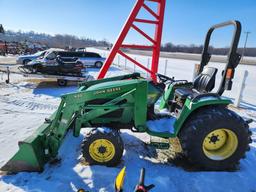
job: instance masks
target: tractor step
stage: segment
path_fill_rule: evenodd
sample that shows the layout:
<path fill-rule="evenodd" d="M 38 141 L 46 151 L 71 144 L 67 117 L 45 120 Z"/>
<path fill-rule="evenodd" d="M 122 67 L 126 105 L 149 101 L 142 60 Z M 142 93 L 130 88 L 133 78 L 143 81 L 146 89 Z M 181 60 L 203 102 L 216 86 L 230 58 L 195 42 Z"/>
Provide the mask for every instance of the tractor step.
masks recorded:
<path fill-rule="evenodd" d="M 170 148 L 170 144 L 169 143 L 155 142 L 150 142 L 150 144 L 149 145 L 157 149 L 168 150 Z"/>
<path fill-rule="evenodd" d="M 152 136 L 150 136 L 150 141 L 149 145 L 155 147 L 157 149 L 167 150 L 170 149 L 174 152 L 176 153 L 180 153 L 182 152 L 182 148 L 178 137 L 168 138 L 168 139 Z"/>

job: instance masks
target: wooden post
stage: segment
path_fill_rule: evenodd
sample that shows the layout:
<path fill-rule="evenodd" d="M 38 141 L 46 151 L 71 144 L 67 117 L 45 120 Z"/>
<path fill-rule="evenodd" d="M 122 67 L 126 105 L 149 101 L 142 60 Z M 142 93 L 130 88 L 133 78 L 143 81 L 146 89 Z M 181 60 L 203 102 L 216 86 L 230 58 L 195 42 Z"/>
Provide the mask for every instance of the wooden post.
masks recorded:
<path fill-rule="evenodd" d="M 243 92 L 245 87 L 245 83 L 248 76 L 248 71 L 246 70 L 245 69 L 242 73 L 242 77 L 240 82 L 239 80 L 239 83 L 237 93 L 235 99 L 234 105 L 235 107 L 239 107 L 242 100 Z"/>
<path fill-rule="evenodd" d="M 7 68 L 7 78 L 6 83 L 9 84 L 10 82 L 10 70 L 8 65 Z"/>
<path fill-rule="evenodd" d="M 125 64 L 124 69 L 126 70 L 127 63 L 127 59 L 125 57 Z"/>
<path fill-rule="evenodd" d="M 195 64 L 193 70 L 192 79 L 192 83 L 197 76 L 199 71 L 200 65 L 201 64 Z"/>
<path fill-rule="evenodd" d="M 167 73 L 167 69 L 168 59 L 166 59 L 165 62 L 165 66 L 164 75 L 168 74 Z"/>
<path fill-rule="evenodd" d="M 135 63 L 134 64 L 134 73 L 136 69 Z M 134 60 L 137 61 L 135 56 Z"/>
<path fill-rule="evenodd" d="M 147 67 L 148 69 L 150 66 L 150 58 L 148 58 Z M 147 72 L 146 71 L 147 76 L 146 76 L 148 79 L 150 74 Z"/>

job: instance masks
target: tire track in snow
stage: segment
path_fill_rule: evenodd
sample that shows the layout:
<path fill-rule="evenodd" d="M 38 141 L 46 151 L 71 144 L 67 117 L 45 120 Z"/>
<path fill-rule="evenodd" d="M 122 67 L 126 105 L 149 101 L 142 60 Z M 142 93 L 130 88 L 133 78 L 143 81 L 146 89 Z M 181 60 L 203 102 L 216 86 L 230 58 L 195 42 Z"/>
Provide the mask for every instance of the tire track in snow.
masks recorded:
<path fill-rule="evenodd" d="M 56 103 L 56 105 L 52 103 L 45 103 L 38 101 L 33 101 L 36 99 L 32 98 L 31 99 L 29 98 L 26 99 L 22 98 L 23 99 L 12 98 L 4 96 L 0 96 L 0 102 L 1 102 L 7 105 L 11 110 L 8 111 L 14 111 L 18 112 L 20 111 L 25 112 L 24 109 L 37 113 L 38 112 L 44 112 L 48 113 L 53 111 L 57 109 L 58 105 Z"/>
<path fill-rule="evenodd" d="M 35 110 L 53 110 L 57 108 L 57 106 L 49 104 L 45 104 L 36 102 L 33 102 L 25 100 L 21 100 L 15 99 L 17 100 L 8 101 L 8 104 L 17 105 L 15 106 L 23 107 L 30 110 L 34 111 Z"/>

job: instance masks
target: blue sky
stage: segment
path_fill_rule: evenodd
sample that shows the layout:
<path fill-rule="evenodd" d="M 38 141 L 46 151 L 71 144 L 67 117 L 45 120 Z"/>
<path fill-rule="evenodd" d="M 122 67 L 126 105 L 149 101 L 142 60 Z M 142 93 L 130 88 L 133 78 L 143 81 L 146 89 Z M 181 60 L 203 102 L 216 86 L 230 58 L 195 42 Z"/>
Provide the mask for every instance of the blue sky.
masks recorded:
<path fill-rule="evenodd" d="M 38 32 L 43 32 L 51 34 L 72 34 L 81 37 L 87 37 L 99 40 L 105 39 L 114 42 L 119 32 L 134 4 L 136 0 L 0 0 L 0 21 L 6 29 L 28 31 L 32 30 Z M 177 44 L 202 44 L 207 30 L 211 25 L 224 21 L 232 19 L 236 19 L 241 21 L 243 25 L 243 31 L 252 31 L 249 37 L 248 46 L 256 46 L 256 0 L 167 0 L 163 39 L 163 43 L 170 42 Z M 231 35 L 231 28 L 229 29 L 220 31 L 215 33 L 214 38 L 217 42 L 212 45 L 219 47 L 224 46 L 228 46 Z M 136 42 L 141 40 L 135 33 L 129 34 L 128 41 Z M 243 32 L 240 46 L 243 46 L 245 36 Z M 152 29 L 146 26 L 146 30 L 152 34 Z M 142 12 L 141 14 L 146 18 L 149 17 Z"/>

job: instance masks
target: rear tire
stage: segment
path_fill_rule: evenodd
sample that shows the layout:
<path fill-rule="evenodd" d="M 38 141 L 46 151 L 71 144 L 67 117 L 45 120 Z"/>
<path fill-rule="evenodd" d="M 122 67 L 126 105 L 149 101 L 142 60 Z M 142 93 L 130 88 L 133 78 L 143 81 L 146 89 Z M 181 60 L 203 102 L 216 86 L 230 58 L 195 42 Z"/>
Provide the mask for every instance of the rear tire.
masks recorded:
<path fill-rule="evenodd" d="M 180 141 L 183 149 L 184 154 L 188 161 L 197 167 L 206 170 L 212 170 L 217 171 L 234 169 L 239 162 L 241 158 L 245 157 L 245 153 L 249 150 L 250 136 L 249 126 L 240 116 L 224 107 L 208 107 L 198 111 L 189 118 L 183 127 L 179 134 Z"/>
<path fill-rule="evenodd" d="M 67 86 L 67 80 L 62 79 L 58 79 L 57 82 L 60 87 L 64 87 Z"/>
<path fill-rule="evenodd" d="M 118 131 L 109 129 L 94 129 L 88 133 L 85 137 L 82 144 L 82 152 L 83 156 L 88 164 L 93 165 L 97 165 L 114 166 L 118 164 L 122 158 L 124 147 L 122 139 Z"/>

